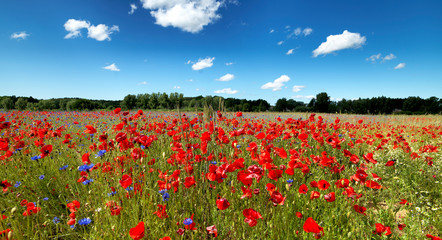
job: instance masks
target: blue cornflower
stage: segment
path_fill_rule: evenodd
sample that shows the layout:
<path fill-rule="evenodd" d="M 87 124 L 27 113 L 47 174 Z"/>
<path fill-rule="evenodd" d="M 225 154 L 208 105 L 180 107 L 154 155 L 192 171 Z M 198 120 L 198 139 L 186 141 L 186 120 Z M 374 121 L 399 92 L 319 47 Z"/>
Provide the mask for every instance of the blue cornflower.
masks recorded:
<path fill-rule="evenodd" d="M 82 182 L 85 186 L 86 185 L 94 181 L 93 179 L 89 179 Z"/>
<path fill-rule="evenodd" d="M 66 165 L 60 168 L 58 169 L 60 170 L 64 170 L 68 168 L 68 165 Z"/>
<path fill-rule="evenodd" d="M 55 222 L 53 223 L 56 224 L 60 222 L 60 219 L 57 217 L 53 217 L 55 218 L 51 221 Z"/>
<path fill-rule="evenodd" d="M 93 221 L 89 218 L 83 218 L 85 219 L 80 219 L 78 222 L 79 225 L 88 225 Z"/>
<path fill-rule="evenodd" d="M 188 218 L 184 220 L 183 223 L 185 225 L 189 225 L 193 223 L 193 220 L 190 218 Z"/>
<path fill-rule="evenodd" d="M 158 192 L 163 195 L 165 193 L 166 193 L 167 190 L 165 189 L 163 189 Z"/>
<path fill-rule="evenodd" d="M 216 165 L 218 163 L 216 161 L 212 161 L 211 164 Z"/>
<path fill-rule="evenodd" d="M 36 155 L 38 156 L 31 157 L 31 160 L 38 160 L 42 157 L 40 155 Z"/>
<path fill-rule="evenodd" d="M 104 155 L 106 152 L 106 150 L 101 150 L 96 154 L 96 158 L 99 157 L 105 156 Z"/>
<path fill-rule="evenodd" d="M 134 188 L 130 186 L 125 189 L 127 191 L 132 191 Z"/>
<path fill-rule="evenodd" d="M 141 149 L 145 149 L 146 147 L 143 145 L 141 145 Z"/>
<path fill-rule="evenodd" d="M 112 191 L 114 192 L 108 193 L 108 196 L 112 196 L 118 193 L 116 191 Z"/>
<path fill-rule="evenodd" d="M 45 176 L 44 175 L 40 175 L 39 178 L 41 180 L 45 178 Z"/>
<path fill-rule="evenodd" d="M 21 185 L 21 181 L 16 181 L 16 185 L 15 183 L 14 187 L 17 188 Z"/>
<path fill-rule="evenodd" d="M 50 198 L 46 197 L 42 199 L 45 201 L 48 201 L 49 199 Z"/>
<path fill-rule="evenodd" d="M 94 166 L 94 164 L 92 163 L 89 165 L 85 164 L 79 167 L 78 170 L 81 171 L 87 171 L 93 168 Z"/>
<path fill-rule="evenodd" d="M 289 179 L 288 178 L 287 183 L 291 184 L 289 183 L 293 183 L 293 179 Z"/>
<path fill-rule="evenodd" d="M 165 193 L 162 195 L 163 201 L 168 201 L 170 197 L 169 193 L 165 192 L 167 193 Z"/>
<path fill-rule="evenodd" d="M 239 148 L 242 146 L 238 144 L 237 145 L 236 147 Z"/>

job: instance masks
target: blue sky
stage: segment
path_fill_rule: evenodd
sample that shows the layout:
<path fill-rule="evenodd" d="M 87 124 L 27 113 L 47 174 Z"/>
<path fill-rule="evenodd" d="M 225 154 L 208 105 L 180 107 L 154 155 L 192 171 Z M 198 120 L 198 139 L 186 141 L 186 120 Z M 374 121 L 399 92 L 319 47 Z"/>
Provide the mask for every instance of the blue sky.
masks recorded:
<path fill-rule="evenodd" d="M 180 92 L 187 96 L 206 95 L 252 99 L 264 99 L 274 104 L 278 98 L 284 97 L 307 102 L 318 93 L 325 91 L 334 99 L 350 99 L 382 96 L 397 97 L 419 96 L 425 98 L 432 96 L 442 98 L 442 1 L 320 1 L 162 0 L 62 0 L 33 1 L 13 0 L 1 0 L 0 5 L 0 95 L 32 96 L 36 98 L 71 97 L 118 100 L 129 94 L 160 92 Z"/>

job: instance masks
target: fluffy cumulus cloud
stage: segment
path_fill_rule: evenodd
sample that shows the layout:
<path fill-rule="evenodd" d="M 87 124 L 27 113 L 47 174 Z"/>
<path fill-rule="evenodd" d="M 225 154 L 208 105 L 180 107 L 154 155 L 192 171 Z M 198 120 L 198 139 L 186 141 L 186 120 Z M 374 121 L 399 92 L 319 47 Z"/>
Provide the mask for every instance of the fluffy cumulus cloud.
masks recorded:
<path fill-rule="evenodd" d="M 106 70 L 115 71 L 119 72 L 121 70 L 115 65 L 117 64 L 113 63 L 107 66 L 103 67 L 102 68 Z"/>
<path fill-rule="evenodd" d="M 308 27 L 303 29 L 299 27 L 295 29 L 286 37 L 290 38 L 296 36 L 296 37 L 301 36 L 306 36 L 310 35 L 313 31 L 313 29 Z"/>
<path fill-rule="evenodd" d="M 383 58 L 383 62 L 386 61 L 391 60 L 396 58 L 396 56 L 394 54 L 390 53 L 390 54 L 386 56 Z"/>
<path fill-rule="evenodd" d="M 280 41 L 276 44 L 281 45 L 285 42 L 284 41 Z"/>
<path fill-rule="evenodd" d="M 134 4 L 130 4 L 130 11 L 127 13 L 130 14 L 130 15 L 134 13 L 137 8 L 138 7 Z"/>
<path fill-rule="evenodd" d="M 312 95 L 311 95 L 296 95 L 291 97 L 294 99 L 312 99 L 316 97 Z"/>
<path fill-rule="evenodd" d="M 406 64 L 404 63 L 400 63 L 394 68 L 395 70 L 405 68 Z"/>
<path fill-rule="evenodd" d="M 88 31 L 88 38 L 90 38 L 94 39 L 98 41 L 111 40 L 110 35 L 115 32 L 119 31 L 119 27 L 115 25 L 111 27 L 108 26 L 104 24 L 94 25 L 92 25 L 88 22 L 83 20 L 69 19 L 64 25 L 65 30 L 69 32 L 64 38 L 66 39 L 75 38 L 81 36 L 81 34 L 80 30 L 85 29 L 89 30 Z"/>
<path fill-rule="evenodd" d="M 276 79 L 272 82 L 269 82 L 261 86 L 261 89 L 272 89 L 272 91 L 277 91 L 282 90 L 282 88 L 284 85 L 284 83 L 289 81 L 290 79 L 290 77 L 286 75 L 281 75 L 280 77 Z"/>
<path fill-rule="evenodd" d="M 306 36 L 310 35 L 313 31 L 313 29 L 311 28 L 305 28 L 303 31 L 304 36 Z"/>
<path fill-rule="evenodd" d="M 172 88 L 176 89 L 180 89 L 181 87 L 176 85 Z"/>
<path fill-rule="evenodd" d="M 358 33 L 352 33 L 346 30 L 341 34 L 328 36 L 326 42 L 321 43 L 321 44 L 318 48 L 313 51 L 313 57 L 316 57 L 320 55 L 324 55 L 337 51 L 350 48 L 359 48 L 363 45 L 364 45 L 366 41 L 366 37 L 362 36 Z"/>
<path fill-rule="evenodd" d="M 119 31 L 119 27 L 115 25 L 111 27 L 109 27 L 103 24 L 98 24 L 100 25 L 94 26 L 93 25 L 88 28 L 88 37 L 91 38 L 92 38 L 98 41 L 111 40 L 110 35 L 113 33 L 117 31 Z"/>
<path fill-rule="evenodd" d="M 287 51 L 286 54 L 287 55 L 289 55 L 293 54 L 295 49 L 291 49 Z"/>
<path fill-rule="evenodd" d="M 170 26 L 175 27 L 187 32 L 195 33 L 200 32 L 203 28 L 221 17 L 217 12 L 222 2 L 215 0 L 141 0 L 143 8 L 150 10 L 150 14 L 154 17 L 156 21 L 155 23 L 164 27 L 168 27 Z"/>
<path fill-rule="evenodd" d="M 226 88 L 219 90 L 215 90 L 214 93 L 221 94 L 234 94 L 238 93 L 238 90 L 233 90 L 230 88 Z"/>
<path fill-rule="evenodd" d="M 367 61 L 370 61 L 374 63 L 375 62 L 381 58 L 381 54 L 379 53 L 380 54 L 376 54 L 369 56 L 371 57 L 366 58 Z"/>
<path fill-rule="evenodd" d="M 215 58 L 216 57 L 206 57 L 208 58 L 201 59 L 200 58 L 196 64 L 195 62 L 192 66 L 192 69 L 196 71 L 198 70 L 202 70 L 202 69 L 211 67 L 213 66 L 213 62 Z"/>
<path fill-rule="evenodd" d="M 394 54 L 390 53 L 390 54 L 383 57 L 381 53 L 377 54 L 376 54 L 369 56 L 371 57 L 366 58 L 367 61 L 371 61 L 373 63 L 377 62 L 377 61 L 382 59 L 381 63 L 383 63 L 383 62 L 391 60 L 396 58 L 396 56 Z"/>
<path fill-rule="evenodd" d="M 298 92 L 302 90 L 302 89 L 306 87 L 304 86 L 295 85 L 295 87 L 294 85 L 292 91 L 294 92 Z"/>
<path fill-rule="evenodd" d="M 30 34 L 29 34 L 24 31 L 20 32 L 13 33 L 10 37 L 11 37 L 11 39 L 23 40 L 30 36 Z"/>
<path fill-rule="evenodd" d="M 226 74 L 218 79 L 215 80 L 220 81 L 224 81 L 224 82 L 233 80 L 234 79 L 234 75 L 229 73 L 227 74 Z"/>

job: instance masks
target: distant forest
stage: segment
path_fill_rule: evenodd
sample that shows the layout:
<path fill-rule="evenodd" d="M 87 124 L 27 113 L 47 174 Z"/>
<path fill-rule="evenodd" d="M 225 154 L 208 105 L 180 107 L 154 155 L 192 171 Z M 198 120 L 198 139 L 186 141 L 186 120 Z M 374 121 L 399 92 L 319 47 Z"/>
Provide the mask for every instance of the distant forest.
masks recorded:
<path fill-rule="evenodd" d="M 254 100 L 231 98 L 225 98 L 218 96 L 208 96 L 184 97 L 182 93 L 169 93 L 171 94 L 163 93 L 141 94 L 135 95 L 130 94 L 126 96 L 121 100 L 96 100 L 77 98 L 68 98 L 36 99 L 32 97 L 27 97 L 5 96 L 0 97 L 0 107 L 4 110 L 22 110 L 43 111 L 48 110 L 52 111 L 56 110 L 65 111 L 100 110 L 110 110 L 120 107 L 125 110 L 139 109 L 152 110 L 167 110 L 180 109 L 186 111 L 200 111 L 206 106 L 214 110 L 231 111 L 256 112 L 274 111 L 277 112 L 312 112 L 335 113 L 372 114 L 442 114 L 442 99 L 435 97 L 424 99 L 417 97 L 400 98 L 378 97 L 348 100 L 344 99 L 337 101 L 331 101 L 327 93 L 323 92 L 318 94 L 307 104 L 303 102 L 284 98 L 278 99 L 274 106 L 270 105 L 267 101 L 262 99 Z"/>

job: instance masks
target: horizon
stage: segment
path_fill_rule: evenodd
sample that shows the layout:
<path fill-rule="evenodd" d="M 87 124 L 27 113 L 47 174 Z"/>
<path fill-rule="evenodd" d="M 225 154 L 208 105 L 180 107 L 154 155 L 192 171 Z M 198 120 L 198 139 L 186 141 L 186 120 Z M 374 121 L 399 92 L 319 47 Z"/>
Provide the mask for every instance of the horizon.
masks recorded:
<path fill-rule="evenodd" d="M 2 47 L 0 79 L 2 84 L 0 95 L 32 97 L 39 99 L 64 98 L 79 98 L 116 101 L 121 100 L 127 95 L 160 92 L 182 92 L 185 97 L 212 96 L 252 100 L 263 99 L 274 105 L 280 97 L 308 103 L 317 93 L 326 92 L 333 101 L 381 97 L 402 98 L 416 96 L 426 99 L 433 96 L 441 98 L 442 84 L 441 54 L 442 28 L 442 2 L 436 1 L 417 2 L 405 1 L 400 3 L 379 1 L 362 2 L 343 1 L 338 3 L 319 1 L 306 3 L 301 1 L 260 2 L 229 0 L 183 0 L 169 1 L 135 0 L 126 2 L 88 1 L 48 1 L 44 4 L 32 2 L 23 5 L 23 1 L 1 1 L 0 6 L 0 23 L 0 43 Z"/>

